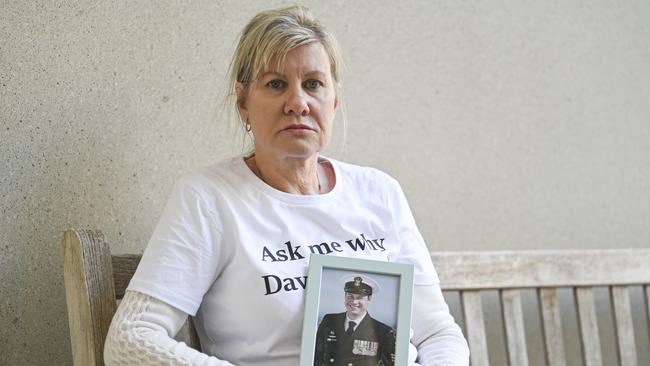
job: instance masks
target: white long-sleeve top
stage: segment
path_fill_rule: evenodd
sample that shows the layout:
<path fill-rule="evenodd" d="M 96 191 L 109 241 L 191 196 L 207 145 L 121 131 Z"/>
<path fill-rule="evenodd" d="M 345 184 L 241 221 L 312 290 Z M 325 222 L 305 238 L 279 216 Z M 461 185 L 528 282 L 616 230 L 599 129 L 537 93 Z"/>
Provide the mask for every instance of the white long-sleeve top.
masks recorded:
<path fill-rule="evenodd" d="M 176 341 L 173 337 L 179 330 L 188 316 L 186 313 L 150 296 L 134 291 L 127 291 L 112 321 L 107 337 L 104 350 L 104 359 L 107 366 L 125 366 L 129 365 L 152 366 L 156 365 L 175 366 L 226 366 L 232 364 L 192 349 L 182 342 Z M 465 366 L 469 364 L 469 349 L 460 329 L 450 314 L 439 287 L 435 285 L 414 287 L 411 346 L 409 350 L 409 365 L 436 366 Z"/>

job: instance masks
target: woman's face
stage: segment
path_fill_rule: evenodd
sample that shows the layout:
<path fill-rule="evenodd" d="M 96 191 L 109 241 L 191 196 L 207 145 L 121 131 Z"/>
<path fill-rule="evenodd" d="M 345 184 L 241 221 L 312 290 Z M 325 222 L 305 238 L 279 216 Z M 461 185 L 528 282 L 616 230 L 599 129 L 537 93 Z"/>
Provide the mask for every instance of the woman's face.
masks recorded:
<path fill-rule="evenodd" d="M 326 146 L 330 139 L 333 122 L 338 104 L 338 99 L 331 74 L 329 58 L 321 43 L 312 43 L 294 49 L 288 52 L 283 66 L 272 61 L 270 69 L 264 71 L 258 81 L 250 85 L 246 95 L 238 100 L 238 107 L 244 121 L 248 121 L 251 125 L 257 155 L 264 154 L 278 159 L 293 158 L 307 158 L 316 154 Z M 238 85 L 238 93 L 243 89 Z"/>

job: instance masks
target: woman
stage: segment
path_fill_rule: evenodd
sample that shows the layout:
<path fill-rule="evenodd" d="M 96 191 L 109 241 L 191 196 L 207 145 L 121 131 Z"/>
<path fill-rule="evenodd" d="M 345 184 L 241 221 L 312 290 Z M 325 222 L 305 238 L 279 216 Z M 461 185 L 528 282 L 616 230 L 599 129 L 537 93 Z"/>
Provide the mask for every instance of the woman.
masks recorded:
<path fill-rule="evenodd" d="M 343 163 L 318 155 L 329 142 L 336 111 L 340 103 L 339 76 L 340 62 L 335 41 L 304 7 L 292 7 L 259 13 L 244 29 L 231 66 L 232 84 L 236 93 L 236 107 L 246 131 L 253 135 L 254 153 L 218 163 L 183 178 L 177 183 L 109 330 L 104 354 L 107 365 L 298 365 L 308 257 L 310 253 L 323 251 L 336 255 L 411 263 L 415 265 L 412 354 L 423 365 L 467 365 L 468 349 L 461 332 L 449 314 L 424 242 L 417 229 L 405 198 L 397 182 L 382 172 Z M 194 315 L 204 355 L 172 339 L 188 314 Z"/>

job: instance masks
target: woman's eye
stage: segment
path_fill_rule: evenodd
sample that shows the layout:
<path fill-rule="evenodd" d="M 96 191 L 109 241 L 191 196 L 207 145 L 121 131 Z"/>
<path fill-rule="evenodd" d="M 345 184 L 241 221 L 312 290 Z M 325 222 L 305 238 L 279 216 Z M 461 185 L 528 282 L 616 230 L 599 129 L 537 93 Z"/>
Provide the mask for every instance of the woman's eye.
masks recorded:
<path fill-rule="evenodd" d="M 272 80 L 267 83 L 267 86 L 273 89 L 279 89 L 283 86 L 283 82 L 281 80 L 275 79 L 276 80 Z"/>
<path fill-rule="evenodd" d="M 310 89 L 316 89 L 322 86 L 322 83 L 318 80 L 308 80 L 307 82 L 306 80 L 305 86 Z"/>

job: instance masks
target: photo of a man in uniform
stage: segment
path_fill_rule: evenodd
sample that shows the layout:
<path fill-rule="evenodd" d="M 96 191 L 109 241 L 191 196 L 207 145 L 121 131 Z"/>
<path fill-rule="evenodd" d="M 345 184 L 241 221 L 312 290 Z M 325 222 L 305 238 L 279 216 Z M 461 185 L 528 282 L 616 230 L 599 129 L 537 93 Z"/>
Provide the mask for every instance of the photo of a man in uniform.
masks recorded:
<path fill-rule="evenodd" d="M 344 289 L 344 298 L 345 312 L 326 314 L 320 324 L 317 332 L 314 362 L 314 366 L 322 366 L 326 365 L 339 366 L 393 366 L 395 358 L 395 347 L 396 335 L 393 328 L 371 317 L 368 311 L 368 307 L 372 300 L 373 290 L 372 284 L 377 285 L 369 276 L 356 275 L 349 281 L 345 282 Z"/>

